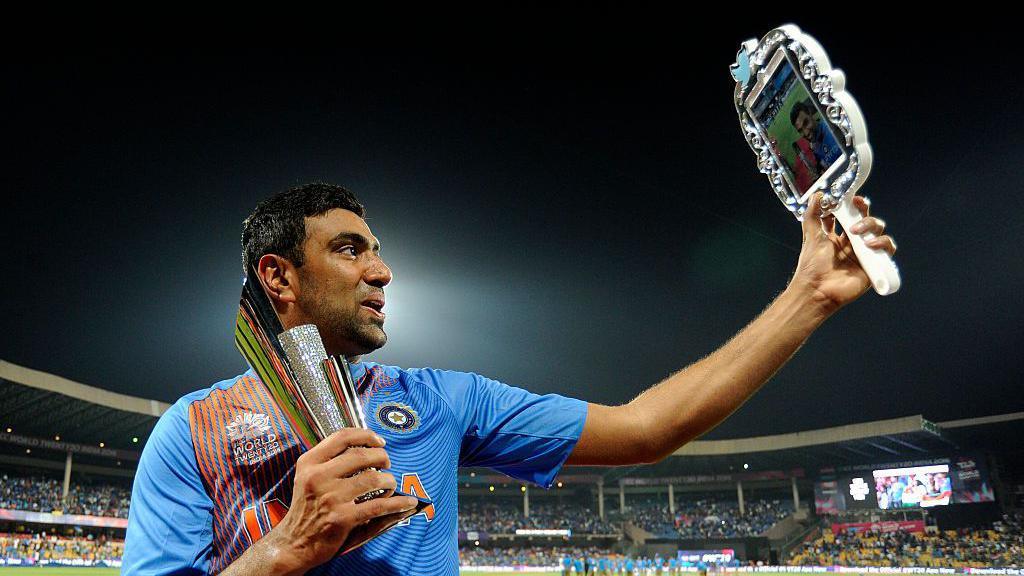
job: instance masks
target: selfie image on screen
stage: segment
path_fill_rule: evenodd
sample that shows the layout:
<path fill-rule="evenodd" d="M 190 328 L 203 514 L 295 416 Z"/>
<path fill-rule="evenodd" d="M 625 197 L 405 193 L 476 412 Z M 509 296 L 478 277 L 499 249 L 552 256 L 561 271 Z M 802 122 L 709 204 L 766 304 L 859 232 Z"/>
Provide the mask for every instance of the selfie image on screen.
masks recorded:
<path fill-rule="evenodd" d="M 783 58 L 754 104 L 752 111 L 757 121 L 765 132 L 775 154 L 786 170 L 789 180 L 801 194 L 805 194 L 833 163 L 842 158 L 843 152 L 826 120 L 814 103 L 813 98 L 795 72 L 788 58 Z"/>
<path fill-rule="evenodd" d="M 952 487 L 948 464 L 939 465 L 874 471 L 875 489 L 879 509 L 924 508 L 949 504 L 952 493 Z"/>

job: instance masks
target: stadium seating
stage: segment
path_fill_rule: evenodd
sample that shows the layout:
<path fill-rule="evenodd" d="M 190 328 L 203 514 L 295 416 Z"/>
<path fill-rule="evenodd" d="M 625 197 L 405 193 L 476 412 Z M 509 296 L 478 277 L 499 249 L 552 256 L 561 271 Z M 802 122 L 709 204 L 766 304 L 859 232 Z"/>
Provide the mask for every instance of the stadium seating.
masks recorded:
<path fill-rule="evenodd" d="M 740 514 L 737 502 L 707 499 L 691 500 L 677 500 L 675 514 L 669 513 L 668 504 L 663 499 L 655 500 L 643 500 L 632 504 L 623 519 L 633 523 L 658 537 L 676 537 L 690 539 L 727 538 L 754 536 L 762 534 L 793 511 L 792 503 L 779 500 L 752 500 L 745 502 L 745 514 Z"/>
<path fill-rule="evenodd" d="M 845 566 L 907 566 L 961 568 L 1006 567 L 1024 567 L 1024 516 L 1018 513 L 1004 516 L 1003 520 L 986 529 L 946 531 L 935 534 L 903 532 L 859 532 L 844 534 L 834 534 L 828 529 L 824 530 L 822 537 L 793 552 L 789 560 L 790 565 Z"/>
<path fill-rule="evenodd" d="M 598 516 L 597 512 L 580 505 L 537 504 L 531 507 L 531 513 L 529 518 L 524 517 L 520 508 L 507 504 L 468 501 L 460 503 L 459 524 L 461 531 L 479 531 L 494 534 L 512 534 L 518 529 L 569 529 L 574 533 L 616 535 L 622 533 L 621 524 L 602 520 Z"/>
<path fill-rule="evenodd" d="M 5 474 L 0 477 L 0 509 L 23 510 L 37 512 L 61 511 L 65 514 L 69 514 L 127 518 L 130 504 L 130 488 L 106 484 L 86 484 L 72 483 L 66 501 L 61 500 L 62 482 L 56 479 L 41 477 L 21 477 Z"/>
<path fill-rule="evenodd" d="M 541 546 L 485 549 L 471 546 L 460 548 L 459 553 L 461 566 L 527 566 L 531 567 L 560 566 L 564 557 L 568 555 L 574 558 L 590 557 L 595 559 L 601 557 L 610 558 L 619 556 L 610 550 L 596 547 L 579 548 L 575 547 L 561 547 Z"/>
<path fill-rule="evenodd" d="M 123 552 L 124 544 L 123 540 L 81 537 L 70 538 L 42 533 L 34 534 L 20 534 L 0 533 L 0 552 L 4 560 L 18 560 L 24 563 L 34 564 L 43 561 L 72 561 L 79 560 L 89 562 L 120 562 Z"/>
<path fill-rule="evenodd" d="M 769 529 L 777 522 L 792 512 L 792 503 L 778 500 L 753 500 L 745 503 L 745 514 L 741 515 L 736 502 L 703 499 L 690 501 L 678 500 L 676 514 L 671 514 L 664 499 L 633 501 L 625 513 L 609 512 L 607 521 L 600 520 L 596 512 L 582 505 L 534 504 L 529 518 L 523 517 L 521 508 L 511 503 L 464 501 L 460 504 L 460 530 L 505 534 L 524 528 L 569 529 L 578 534 L 621 534 L 623 522 L 631 522 L 659 537 L 704 538 L 727 538 L 760 535 Z"/>

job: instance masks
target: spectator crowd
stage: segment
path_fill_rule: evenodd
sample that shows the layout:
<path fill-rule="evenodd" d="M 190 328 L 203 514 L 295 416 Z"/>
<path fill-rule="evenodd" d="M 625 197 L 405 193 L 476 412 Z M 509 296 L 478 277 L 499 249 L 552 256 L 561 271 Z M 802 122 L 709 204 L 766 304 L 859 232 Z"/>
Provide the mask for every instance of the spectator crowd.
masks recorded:
<path fill-rule="evenodd" d="M 0 478 L 0 509 L 20 510 L 38 512 L 51 512 L 58 511 L 68 514 L 127 518 L 130 504 L 130 488 L 106 484 L 71 483 L 66 500 L 61 498 L 63 485 L 60 480 L 42 477 L 21 477 L 4 474 Z"/>
<path fill-rule="evenodd" d="M 600 556 L 610 557 L 615 555 L 611 550 L 595 547 L 583 548 L 573 547 L 532 546 L 528 547 L 496 548 L 488 549 L 472 546 L 466 546 L 459 549 L 460 562 L 461 566 L 517 566 L 540 567 L 560 566 L 567 555 L 573 558 L 591 557 L 596 558 Z"/>
<path fill-rule="evenodd" d="M 737 502 L 706 499 L 687 501 L 678 501 L 675 513 L 670 512 L 667 502 L 650 500 L 634 503 L 622 518 L 659 537 L 693 539 L 729 538 L 761 535 L 793 511 L 792 502 L 762 499 L 745 502 L 744 514 L 740 513 Z"/>
<path fill-rule="evenodd" d="M 476 531 L 494 534 L 512 534 L 518 529 L 569 529 L 575 534 L 592 534 L 613 535 L 622 534 L 621 524 L 602 520 L 597 512 L 578 505 L 539 504 L 530 507 L 530 517 L 525 517 L 521 508 L 508 504 L 472 501 L 460 502 L 459 517 L 459 531 Z"/>
<path fill-rule="evenodd" d="M 792 512 L 792 504 L 778 500 L 755 500 L 745 503 L 745 514 L 740 514 L 737 503 L 713 500 L 679 501 L 675 513 L 669 512 L 667 503 L 662 500 L 644 500 L 632 503 L 625 513 L 612 512 L 602 521 L 597 512 L 583 505 L 546 504 L 532 505 L 529 518 L 524 516 L 520 507 L 511 503 L 467 501 L 460 502 L 459 523 L 461 531 L 477 531 L 495 534 L 509 534 L 518 529 L 569 529 L 575 534 L 593 534 L 612 535 L 621 534 L 623 522 L 631 522 L 658 537 L 698 539 L 742 537 L 760 535 Z"/>
<path fill-rule="evenodd" d="M 69 562 L 78 560 L 90 563 L 101 562 L 109 563 L 122 561 L 124 541 L 99 537 L 70 537 L 51 535 L 45 533 L 31 534 L 22 534 L 0 533 L 0 557 L 6 561 L 12 560 L 24 564 L 34 564 L 54 562 Z"/>
<path fill-rule="evenodd" d="M 825 530 L 821 538 L 807 543 L 792 553 L 789 561 L 791 565 L 842 566 L 902 566 L 964 568 L 984 568 L 989 567 L 1024 568 L 1024 516 L 1018 513 L 1005 516 L 989 528 L 939 531 L 935 533 L 917 533 L 905 531 L 882 532 L 868 531 L 833 534 L 831 530 Z"/>

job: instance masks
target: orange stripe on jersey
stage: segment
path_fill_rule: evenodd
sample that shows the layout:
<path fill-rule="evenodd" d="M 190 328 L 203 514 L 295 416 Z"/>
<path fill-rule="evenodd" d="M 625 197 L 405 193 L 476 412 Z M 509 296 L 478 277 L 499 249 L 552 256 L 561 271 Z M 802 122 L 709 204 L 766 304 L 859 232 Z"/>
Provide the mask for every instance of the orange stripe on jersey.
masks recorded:
<path fill-rule="evenodd" d="M 268 422 L 279 443 L 284 441 L 284 432 L 279 428 L 273 404 L 267 401 L 260 393 L 260 387 L 252 377 L 245 377 L 239 385 L 239 393 L 243 398 L 244 402 L 253 410 L 259 408 L 261 412 L 268 416 Z M 275 479 L 280 477 L 284 473 L 276 458 L 270 458 L 255 470 L 259 488 L 256 492 L 256 497 L 260 497 L 275 483 Z"/>
<path fill-rule="evenodd" d="M 288 509 L 279 499 L 275 499 L 264 503 L 267 516 L 271 529 L 277 525 L 284 517 L 287 513 Z"/>
<path fill-rule="evenodd" d="M 265 407 L 281 445 L 284 456 L 272 458 L 273 466 L 270 471 L 272 476 L 268 480 L 268 490 L 280 484 L 280 488 L 286 492 L 281 494 L 286 500 L 290 499 L 292 484 L 291 476 L 294 472 L 295 459 L 302 453 L 301 441 L 291 430 L 283 413 L 266 388 L 256 379 L 250 379 L 250 387 L 253 393 Z"/>
<path fill-rule="evenodd" d="M 195 415 L 196 427 L 193 431 L 194 444 L 201 463 L 201 468 L 204 483 L 207 487 L 211 500 L 215 500 L 219 489 L 216 483 L 216 477 L 208 434 L 204 433 L 209 427 L 209 418 L 205 405 L 197 402 L 190 405 L 190 411 Z"/>
<path fill-rule="evenodd" d="M 202 441 L 199 433 L 200 427 L 200 419 L 198 413 L 200 409 L 196 402 L 189 405 L 189 421 L 192 438 L 193 446 L 202 481 L 209 495 L 211 491 L 211 486 L 209 482 L 211 476 L 205 452 L 205 447 Z"/>
<path fill-rule="evenodd" d="M 246 504 L 242 497 L 242 488 L 239 482 L 233 481 L 233 469 L 229 459 L 231 455 L 231 447 L 226 434 L 230 408 L 229 400 L 230 394 L 229 389 L 223 391 L 219 390 L 215 391 L 210 396 L 215 407 L 213 414 L 217 433 L 214 436 L 217 448 L 215 455 L 215 460 L 221 475 L 220 481 L 227 486 L 222 498 L 222 506 L 218 514 L 222 531 L 228 543 L 220 560 L 224 561 L 234 553 L 234 548 L 239 544 L 235 538 L 236 532 L 242 528 L 237 524 L 234 509 L 238 504 Z"/>
<path fill-rule="evenodd" d="M 222 400 L 225 406 L 222 414 L 228 422 L 231 418 L 231 414 L 236 413 L 238 408 L 250 408 L 239 393 L 239 382 L 237 381 L 234 385 L 226 389 Z M 251 483 L 247 482 L 232 482 L 232 486 L 237 486 L 240 498 L 235 500 L 236 505 L 241 500 L 243 506 L 247 506 L 251 504 L 252 496 Z M 228 442 L 227 460 L 226 464 L 228 465 L 232 475 L 234 475 L 236 469 L 232 466 L 233 450 L 233 446 Z"/>
<path fill-rule="evenodd" d="M 214 528 L 213 541 L 214 549 L 218 550 L 223 548 L 225 536 L 222 530 L 218 530 L 220 522 L 219 511 L 222 494 L 222 486 L 218 481 L 218 476 L 216 472 L 211 435 L 208 431 L 212 429 L 212 417 L 209 411 L 209 403 L 208 398 L 194 403 L 189 407 L 196 417 L 196 427 L 193 433 L 194 443 L 203 463 L 200 471 L 204 476 L 204 483 L 207 487 L 209 497 L 214 504 L 213 515 Z"/>
<path fill-rule="evenodd" d="M 218 557 L 228 541 L 228 537 L 224 528 L 223 508 L 226 497 L 225 486 L 230 484 L 225 478 L 223 469 L 218 454 L 221 449 L 217 441 L 216 398 L 219 391 L 214 391 L 205 399 L 196 403 L 201 405 L 201 410 L 203 429 L 203 437 L 210 460 L 211 482 L 215 488 L 211 498 L 214 502 L 213 517 L 215 543 L 215 550 L 214 559 Z"/>
<path fill-rule="evenodd" d="M 243 515 L 244 531 L 249 541 L 250 545 L 261 538 L 263 534 L 263 532 L 258 519 L 256 505 L 243 510 Z"/>
<path fill-rule="evenodd" d="M 204 485 L 213 503 L 213 544 L 210 556 L 210 572 L 219 572 L 283 518 L 287 511 L 285 504 L 291 497 L 291 477 L 296 459 L 301 449 L 277 405 L 259 380 L 249 376 L 243 376 L 224 388 L 215 388 L 206 397 L 189 405 L 189 422 L 197 460 Z"/>

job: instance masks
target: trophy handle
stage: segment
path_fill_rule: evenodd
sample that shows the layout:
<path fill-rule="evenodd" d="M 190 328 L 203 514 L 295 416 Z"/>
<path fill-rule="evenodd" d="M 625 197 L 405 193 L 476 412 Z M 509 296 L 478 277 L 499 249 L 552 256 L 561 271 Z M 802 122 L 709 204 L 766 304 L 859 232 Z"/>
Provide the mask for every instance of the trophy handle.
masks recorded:
<path fill-rule="evenodd" d="M 850 232 L 851 227 L 864 217 L 853 204 L 852 200 L 853 194 L 846 194 L 839 204 L 832 212 L 846 233 L 861 266 L 867 274 L 875 291 L 882 296 L 892 294 L 899 290 L 901 283 L 901 279 L 897 266 L 888 253 L 881 249 L 868 247 L 865 242 L 874 238 L 874 234 L 870 233 L 859 235 Z"/>

